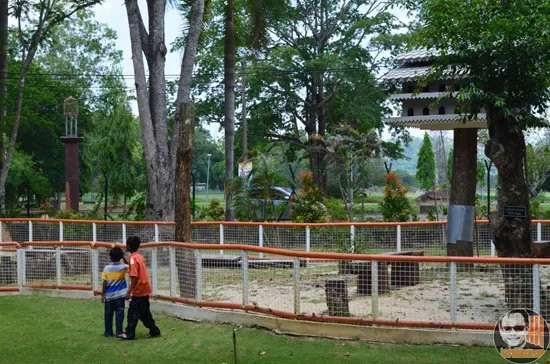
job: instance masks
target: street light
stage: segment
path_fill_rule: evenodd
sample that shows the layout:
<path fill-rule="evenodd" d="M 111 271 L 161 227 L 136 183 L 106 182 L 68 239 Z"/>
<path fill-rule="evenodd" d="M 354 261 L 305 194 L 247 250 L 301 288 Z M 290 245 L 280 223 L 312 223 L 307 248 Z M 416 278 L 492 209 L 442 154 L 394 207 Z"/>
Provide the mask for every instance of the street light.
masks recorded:
<path fill-rule="evenodd" d="M 207 173 L 206 190 L 206 202 L 208 202 L 208 198 L 209 180 L 209 174 L 210 160 L 211 154 L 207 154 L 208 159 L 207 168 Z"/>

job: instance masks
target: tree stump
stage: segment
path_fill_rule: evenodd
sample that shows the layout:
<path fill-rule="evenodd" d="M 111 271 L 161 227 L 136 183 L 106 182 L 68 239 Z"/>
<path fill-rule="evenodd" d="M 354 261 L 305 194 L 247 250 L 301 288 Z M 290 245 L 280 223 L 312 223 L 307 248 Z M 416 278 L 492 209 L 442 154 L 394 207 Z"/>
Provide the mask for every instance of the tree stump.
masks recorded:
<path fill-rule="evenodd" d="M 345 279 L 328 279 L 325 283 L 326 300 L 328 309 L 329 316 L 341 316 L 350 317 L 349 302 L 347 286 Z"/>
<path fill-rule="evenodd" d="M 351 273 L 358 275 L 357 289 L 357 293 L 361 295 L 372 295 L 372 266 L 370 261 L 353 261 L 350 265 Z M 388 269 L 387 262 L 379 261 L 378 264 L 378 294 L 389 292 L 389 288 Z"/>
<path fill-rule="evenodd" d="M 413 286 L 420 283 L 420 271 L 418 262 L 404 262 L 393 261 L 389 263 L 391 266 L 391 286 L 394 287 Z M 404 252 L 399 252 L 383 253 L 387 255 L 410 256 L 424 256 L 424 251 L 408 251 Z"/>

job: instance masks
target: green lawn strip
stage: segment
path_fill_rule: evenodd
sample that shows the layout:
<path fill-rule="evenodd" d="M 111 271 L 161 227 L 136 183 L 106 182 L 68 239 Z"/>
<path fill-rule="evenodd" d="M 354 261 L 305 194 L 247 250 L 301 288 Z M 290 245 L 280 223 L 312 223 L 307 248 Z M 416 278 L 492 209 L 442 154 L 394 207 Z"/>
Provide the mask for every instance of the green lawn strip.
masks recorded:
<path fill-rule="evenodd" d="M 156 322 L 164 334 L 161 338 L 148 340 L 143 338 L 148 332 L 140 323 L 137 332 L 137 340 L 128 342 L 103 337 L 103 307 L 98 301 L 66 299 L 32 296 L 0 296 L 0 320 L 4 340 L 0 340 L 0 362 L 13 363 L 103 363 L 111 362 L 132 363 L 233 363 L 232 326 L 190 322 L 155 314 Z M 238 363 L 408 363 L 503 363 L 495 348 L 375 344 L 364 342 L 284 336 L 263 330 L 244 328 L 237 328 Z"/>

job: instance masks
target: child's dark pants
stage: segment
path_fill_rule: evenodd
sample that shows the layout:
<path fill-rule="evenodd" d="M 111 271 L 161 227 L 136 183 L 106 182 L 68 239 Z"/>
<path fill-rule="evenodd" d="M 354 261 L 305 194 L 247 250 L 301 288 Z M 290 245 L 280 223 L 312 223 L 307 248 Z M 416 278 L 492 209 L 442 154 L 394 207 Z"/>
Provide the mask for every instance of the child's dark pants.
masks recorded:
<path fill-rule="evenodd" d="M 161 333 L 159 329 L 156 325 L 150 310 L 149 296 L 137 297 L 133 296 L 130 302 L 128 311 L 126 333 L 128 339 L 135 339 L 135 330 L 139 320 L 143 322 L 144 326 L 150 330 L 149 334 L 154 337 L 160 335 Z"/>
<path fill-rule="evenodd" d="M 115 321 L 116 330 L 116 334 L 119 335 L 123 334 L 123 327 L 124 314 L 125 302 L 124 297 L 112 300 L 105 301 L 105 329 L 104 336 L 113 336 L 112 324 L 113 322 L 113 314 L 117 315 L 116 316 Z"/>

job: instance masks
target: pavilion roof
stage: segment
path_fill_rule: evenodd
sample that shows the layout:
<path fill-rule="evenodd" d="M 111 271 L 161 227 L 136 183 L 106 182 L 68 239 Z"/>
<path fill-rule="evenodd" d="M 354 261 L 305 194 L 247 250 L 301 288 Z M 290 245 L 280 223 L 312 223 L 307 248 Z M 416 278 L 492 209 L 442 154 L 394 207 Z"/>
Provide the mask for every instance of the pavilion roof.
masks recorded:
<path fill-rule="evenodd" d="M 479 113 L 474 120 L 466 120 L 463 115 L 455 114 L 433 115 L 428 115 L 406 116 L 386 118 L 382 120 L 389 125 L 404 127 L 414 127 L 422 129 L 437 130 L 447 130 L 459 128 L 486 128 L 486 113 Z"/>

